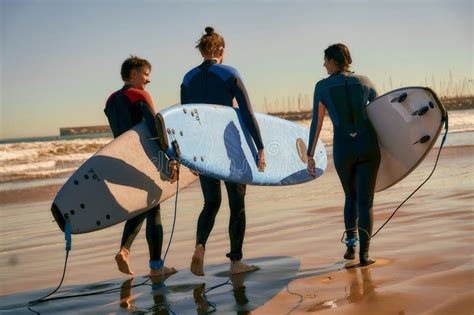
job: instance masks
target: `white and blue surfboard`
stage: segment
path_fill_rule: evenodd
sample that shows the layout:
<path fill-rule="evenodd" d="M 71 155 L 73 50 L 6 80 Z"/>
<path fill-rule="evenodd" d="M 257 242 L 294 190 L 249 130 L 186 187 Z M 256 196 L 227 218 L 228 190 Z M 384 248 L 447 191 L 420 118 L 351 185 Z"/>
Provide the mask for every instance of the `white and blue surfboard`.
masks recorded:
<path fill-rule="evenodd" d="M 272 116 L 255 113 L 265 149 L 266 161 L 266 168 L 264 172 L 259 172 L 257 166 L 257 149 L 250 134 L 244 124 L 239 109 L 220 105 L 198 104 L 175 105 L 157 114 L 157 129 L 161 130 L 162 145 L 169 156 L 180 160 L 182 164 L 201 174 L 222 180 L 252 185 L 290 185 L 303 183 L 314 179 L 307 171 L 307 142 L 309 137 L 307 129 L 292 122 Z M 316 163 L 316 178 L 323 174 L 327 166 L 327 155 L 323 144 L 319 141 L 317 145 L 315 157 Z M 176 150 L 179 146 L 180 157 L 176 156 Z"/>

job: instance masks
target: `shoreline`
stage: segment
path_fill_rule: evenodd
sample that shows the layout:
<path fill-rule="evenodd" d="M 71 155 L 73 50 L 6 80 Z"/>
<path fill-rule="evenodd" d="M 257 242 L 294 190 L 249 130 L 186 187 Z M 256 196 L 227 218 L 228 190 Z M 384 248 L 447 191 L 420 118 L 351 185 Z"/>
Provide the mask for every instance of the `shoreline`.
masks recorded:
<path fill-rule="evenodd" d="M 340 241 L 343 225 L 342 209 L 344 196 L 332 163 L 328 166 L 327 173 L 319 179 L 303 185 L 276 187 L 248 186 L 246 202 L 247 223 L 246 240 L 244 246 L 244 261 L 261 261 L 262 270 L 247 275 L 248 306 L 253 314 L 368 314 L 372 313 L 399 314 L 425 313 L 440 314 L 452 313 L 469 314 L 474 308 L 472 298 L 474 291 L 474 258 L 472 254 L 474 239 L 474 181 L 473 146 L 449 147 L 442 151 L 437 170 L 429 182 L 402 207 L 393 219 L 372 242 L 371 254 L 378 262 L 365 268 L 345 269 L 342 257 L 344 246 Z M 0 240 L 0 295 L 19 305 L 30 299 L 36 298 L 57 286 L 64 264 L 64 236 L 51 216 L 48 201 L 34 203 L 2 206 Z M 208 276 L 202 278 L 191 275 L 188 269 L 194 246 L 196 224 L 202 205 L 202 196 L 199 185 L 195 183 L 180 193 L 176 228 L 167 263 L 180 271 L 166 282 L 169 288 L 190 288 L 199 283 L 214 284 L 216 275 L 227 267 L 229 209 L 227 198 L 223 198 L 222 205 L 206 248 L 205 272 Z M 94 284 L 103 281 L 110 287 L 117 287 L 128 278 L 116 270 L 114 257 L 119 247 L 123 223 L 92 233 L 74 235 L 64 287 L 80 292 L 94 289 Z M 374 230 L 381 226 L 401 201 L 427 177 L 433 165 L 435 155 L 432 151 L 423 163 L 408 177 L 388 190 L 376 194 L 374 206 Z M 78 300 L 70 308 L 65 300 L 46 303 L 41 307 L 63 313 L 100 313 L 107 306 L 111 313 L 120 312 L 121 296 L 118 293 Z M 296 274 L 287 276 L 286 287 L 281 287 L 275 295 L 263 297 L 257 291 L 266 291 L 268 283 L 262 277 L 276 268 L 270 257 L 283 256 L 298 264 Z M 137 278 L 148 273 L 148 251 L 143 227 L 132 248 L 131 263 Z M 219 311 L 235 304 L 231 286 L 208 294 L 209 299 L 216 302 Z M 162 218 L 164 230 L 164 245 L 168 244 L 173 218 L 174 198 L 162 203 Z M 168 297 L 171 304 L 179 302 L 181 297 L 190 303 L 186 308 L 187 312 L 195 312 L 192 290 L 182 293 L 170 291 Z M 160 305 L 153 302 L 154 290 L 146 286 L 133 297 L 138 305 Z M 224 281 L 226 277 L 220 276 L 219 281 Z M 87 310 L 92 304 L 97 308 Z M 272 281 L 279 279 L 274 275 Z"/>
<path fill-rule="evenodd" d="M 55 141 L 72 140 L 86 138 L 113 138 L 112 132 L 98 132 L 96 133 L 83 133 L 67 135 L 55 134 L 57 135 L 50 135 L 39 137 L 33 137 L 11 138 L 0 139 L 0 144 L 6 144 L 27 142 L 34 141 Z M 310 124 L 312 114 L 312 110 L 302 110 L 304 111 L 274 112 L 261 113 L 268 115 L 277 117 L 301 124 Z M 463 115 L 474 116 L 474 107 L 472 107 L 449 109 L 447 109 L 449 115 L 455 116 L 450 118 L 450 122 L 456 128 L 459 123 L 456 121 Z M 464 129 L 461 131 L 470 131 L 474 130 L 473 124 L 468 118 L 465 122 L 469 125 L 468 129 Z M 64 129 L 73 128 L 96 128 L 100 127 L 111 128 L 105 125 L 103 126 L 70 127 L 64 127 Z M 329 114 L 325 113 L 325 122 L 327 119 Z M 471 103 L 474 98 L 474 97 L 471 97 Z"/>
<path fill-rule="evenodd" d="M 0 184 L 0 206 L 19 204 L 27 202 L 30 203 L 46 201 L 54 199 L 56 194 L 72 173 L 55 177 L 50 179 L 36 180 L 20 182 L 13 182 L 13 186 L 17 186 L 19 188 L 7 189 L 1 189 L 2 184 Z M 448 139 L 443 149 L 467 147 L 474 146 L 474 129 L 471 131 L 449 131 Z M 330 161 L 329 163 L 332 163 L 332 142 L 328 145 L 326 145 L 327 155 Z M 438 138 L 437 142 L 432 149 L 431 151 L 438 150 L 443 134 L 443 131 Z M 7 183 L 3 183 L 3 185 L 9 185 L 8 181 Z M 38 183 L 42 180 L 43 184 Z M 454 135 L 454 137 L 450 137 L 450 135 Z"/>

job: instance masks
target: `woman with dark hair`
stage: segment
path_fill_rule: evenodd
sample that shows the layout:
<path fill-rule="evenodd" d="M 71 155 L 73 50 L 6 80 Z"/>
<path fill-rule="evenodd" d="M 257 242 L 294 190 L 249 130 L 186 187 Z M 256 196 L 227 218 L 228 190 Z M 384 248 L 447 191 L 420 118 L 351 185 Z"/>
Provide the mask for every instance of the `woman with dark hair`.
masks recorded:
<path fill-rule="evenodd" d="M 329 46 L 324 52 L 324 66 L 327 70 L 329 77 L 318 82 L 315 87 L 313 109 L 313 114 L 308 145 L 308 170 L 310 174 L 315 174 L 315 162 L 313 156 L 321 129 L 325 112 L 327 110 L 334 127 L 333 150 L 334 164 L 345 194 L 344 219 L 347 238 L 345 242 L 347 247 L 344 259 L 355 260 L 355 247 L 358 242 L 357 234 L 360 239 L 359 257 L 361 265 L 365 266 L 374 263 L 373 259 L 369 258 L 369 248 L 373 222 L 372 209 L 376 179 L 380 161 L 380 152 L 375 131 L 367 116 L 366 105 L 377 97 L 377 93 L 373 84 L 367 77 L 355 74 L 349 71 L 352 60 L 348 47 L 339 43 Z"/>
<path fill-rule="evenodd" d="M 258 171 L 264 171 L 265 165 L 264 147 L 257 122 L 245 87 L 237 70 L 227 65 L 223 65 L 225 43 L 223 37 L 214 31 L 213 27 L 206 27 L 205 32 L 198 42 L 197 46 L 204 60 L 200 65 L 190 70 L 184 77 L 181 86 L 181 104 L 198 103 L 215 104 L 232 107 L 234 98 L 238 104 L 244 124 L 249 131 L 258 150 Z M 246 223 L 244 197 L 245 199 L 246 185 L 224 181 L 229 199 L 230 212 L 229 231 L 231 249 L 227 256 L 231 261 L 229 274 L 236 274 L 258 270 L 258 266 L 250 266 L 241 262 Z M 204 206 L 199 217 L 197 227 L 195 252 L 192 258 L 191 269 L 192 273 L 200 276 L 204 275 L 203 269 L 205 249 L 205 245 L 214 225 L 215 219 L 221 203 L 221 181 L 201 174 L 199 178 L 204 198 Z"/>

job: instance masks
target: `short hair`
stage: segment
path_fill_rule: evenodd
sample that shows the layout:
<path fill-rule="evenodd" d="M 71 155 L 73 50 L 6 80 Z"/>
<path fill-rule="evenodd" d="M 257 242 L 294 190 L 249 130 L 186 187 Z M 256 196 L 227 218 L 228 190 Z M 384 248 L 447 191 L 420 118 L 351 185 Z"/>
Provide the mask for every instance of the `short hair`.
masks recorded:
<path fill-rule="evenodd" d="M 203 56 L 212 56 L 218 52 L 221 47 L 224 48 L 225 44 L 224 38 L 219 34 L 214 31 L 214 28 L 208 26 L 205 28 L 205 32 L 197 42 L 196 48 L 198 48 Z"/>
<path fill-rule="evenodd" d="M 139 69 L 146 68 L 151 71 L 152 67 L 150 63 L 145 59 L 143 59 L 133 55 L 130 56 L 130 57 L 125 60 L 122 64 L 121 69 L 121 76 L 123 81 L 126 81 L 130 79 L 130 74 L 133 69 Z"/>
<path fill-rule="evenodd" d="M 334 61 L 339 68 L 343 71 L 347 71 L 352 63 L 352 59 L 349 50 L 347 46 L 341 43 L 337 43 L 337 44 L 330 45 L 324 52 L 325 56 L 328 60 L 334 60 Z"/>

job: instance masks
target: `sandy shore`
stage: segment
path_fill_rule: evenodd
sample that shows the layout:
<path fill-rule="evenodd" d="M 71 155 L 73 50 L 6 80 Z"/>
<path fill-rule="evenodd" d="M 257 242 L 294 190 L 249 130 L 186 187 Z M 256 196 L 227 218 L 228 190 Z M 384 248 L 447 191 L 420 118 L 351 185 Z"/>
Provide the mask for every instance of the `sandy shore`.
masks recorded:
<path fill-rule="evenodd" d="M 364 268 L 345 269 L 342 257 L 344 246 L 340 242 L 343 225 L 342 211 L 343 193 L 331 162 L 324 177 L 307 184 L 287 187 L 248 187 L 247 207 L 247 230 L 244 251 L 246 259 L 258 259 L 263 257 L 284 256 L 300 262 L 297 271 L 278 292 L 251 308 L 253 314 L 304 314 L 308 313 L 355 314 L 472 314 L 474 310 L 474 214 L 473 210 L 474 182 L 473 146 L 447 147 L 442 153 L 438 168 L 430 181 L 400 210 L 396 216 L 373 241 L 372 252 L 377 264 Z M 0 294 L 5 295 L 45 288 L 52 288 L 58 284 L 64 261 L 64 236 L 53 221 L 49 208 L 56 187 L 49 187 L 49 193 L 44 191 L 26 192 L 24 196 L 35 193 L 46 201 L 3 204 L 0 214 L 1 229 L 0 236 Z M 124 277 L 116 270 L 114 259 L 120 241 L 122 224 L 108 229 L 88 234 L 73 236 L 73 247 L 69 260 L 65 285 L 81 285 Z M 195 225 L 202 203 L 200 187 L 195 184 L 180 193 L 177 226 L 167 264 L 180 269 L 181 277 L 194 281 L 201 281 L 196 277 L 192 277 L 187 270 L 194 243 Z M 375 228 L 379 227 L 400 202 L 427 176 L 433 165 L 436 152 L 434 149 L 419 168 L 406 179 L 392 188 L 376 195 L 375 206 Z M 225 197 L 207 248 L 206 263 L 227 268 L 225 254 L 228 250 L 227 222 L 229 213 Z M 137 275 L 146 274 L 148 257 L 143 228 L 132 249 L 132 265 Z M 169 200 L 161 206 L 167 242 L 173 217 L 173 201 Z M 261 260 L 264 267 L 268 260 Z M 23 198 L 18 194 L 14 199 Z"/>

